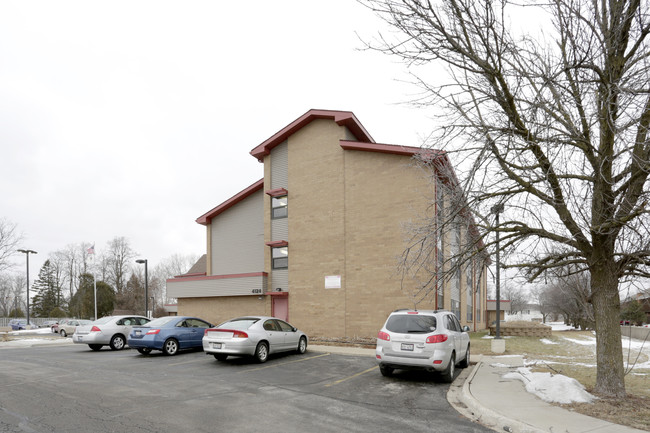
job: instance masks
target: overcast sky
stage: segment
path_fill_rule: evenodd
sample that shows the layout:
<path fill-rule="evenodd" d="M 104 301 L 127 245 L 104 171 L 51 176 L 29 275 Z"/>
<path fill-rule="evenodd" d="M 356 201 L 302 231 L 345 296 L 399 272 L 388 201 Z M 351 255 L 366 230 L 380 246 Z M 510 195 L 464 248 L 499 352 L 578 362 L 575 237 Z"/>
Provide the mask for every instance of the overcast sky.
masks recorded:
<path fill-rule="evenodd" d="M 126 236 L 136 252 L 153 266 L 161 259 L 176 254 L 205 254 L 205 228 L 195 222 L 196 218 L 263 176 L 263 166 L 249 154 L 250 150 L 310 109 L 352 110 L 377 142 L 418 146 L 431 128 L 428 113 L 402 105 L 417 89 L 406 83 L 407 69 L 388 56 L 361 50 L 360 36 L 370 40 L 382 24 L 373 14 L 352 0 L 304 1 L 110 1 L 47 1 L 0 1 L 0 143 L 2 154 L 0 173 L 0 217 L 17 224 L 25 237 L 22 247 L 36 250 L 39 254 L 30 258 L 33 279 L 50 252 L 81 242 L 94 242 L 99 253 L 114 236 Z M 24 256 L 17 256 L 16 263 L 24 264 Z"/>

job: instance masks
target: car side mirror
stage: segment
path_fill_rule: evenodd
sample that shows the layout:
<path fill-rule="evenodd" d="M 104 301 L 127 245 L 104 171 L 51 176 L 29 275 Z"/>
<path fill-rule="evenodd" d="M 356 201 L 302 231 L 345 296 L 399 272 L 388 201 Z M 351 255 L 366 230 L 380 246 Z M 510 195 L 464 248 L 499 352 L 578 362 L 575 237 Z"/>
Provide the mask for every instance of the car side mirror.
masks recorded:
<path fill-rule="evenodd" d="M 292 332 L 297 332 L 297 328 L 293 327 L 292 330 Z"/>
<path fill-rule="evenodd" d="M 462 331 L 465 332 L 469 332 L 470 330 L 469 326 L 466 325 L 462 327 Z"/>

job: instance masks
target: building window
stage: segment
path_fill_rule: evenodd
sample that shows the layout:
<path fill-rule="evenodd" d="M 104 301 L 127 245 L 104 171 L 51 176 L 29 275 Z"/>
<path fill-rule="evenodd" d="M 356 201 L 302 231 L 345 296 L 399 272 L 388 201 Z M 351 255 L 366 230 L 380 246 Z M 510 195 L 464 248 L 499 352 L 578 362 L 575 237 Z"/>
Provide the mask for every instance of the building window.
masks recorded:
<path fill-rule="evenodd" d="M 285 194 L 284 196 L 274 197 L 273 196 L 271 200 L 272 204 L 272 219 L 286 218 L 288 215 L 288 202 L 287 197 Z"/>
<path fill-rule="evenodd" d="M 284 246 L 285 247 L 280 247 L 272 248 L 272 269 L 288 269 L 288 247 Z"/>

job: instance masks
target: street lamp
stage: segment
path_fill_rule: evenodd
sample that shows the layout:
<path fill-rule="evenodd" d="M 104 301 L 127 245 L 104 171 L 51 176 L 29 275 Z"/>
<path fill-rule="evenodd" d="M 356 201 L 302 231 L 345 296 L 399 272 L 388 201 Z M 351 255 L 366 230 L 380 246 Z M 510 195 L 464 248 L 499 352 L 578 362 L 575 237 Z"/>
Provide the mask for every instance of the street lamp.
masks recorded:
<path fill-rule="evenodd" d="M 499 214 L 504 211 L 504 203 L 494 205 L 490 211 L 496 215 L 496 331 L 495 340 L 500 340 L 500 247 L 499 224 Z M 498 347 L 497 352 L 501 351 L 501 344 L 499 341 L 495 347 Z M 505 344 L 503 344 L 503 351 L 505 351 Z"/>
<path fill-rule="evenodd" d="M 26 282 L 27 288 L 27 298 L 26 319 L 27 319 L 26 328 L 28 328 L 30 323 L 29 304 L 30 300 L 29 291 L 29 254 L 37 254 L 37 252 L 32 250 L 20 249 L 17 251 L 26 254 L 26 264 L 27 284 Z"/>
<path fill-rule="evenodd" d="M 145 265 L 145 314 L 148 318 L 149 317 L 148 312 L 148 263 L 147 259 L 137 259 L 136 263 Z"/>

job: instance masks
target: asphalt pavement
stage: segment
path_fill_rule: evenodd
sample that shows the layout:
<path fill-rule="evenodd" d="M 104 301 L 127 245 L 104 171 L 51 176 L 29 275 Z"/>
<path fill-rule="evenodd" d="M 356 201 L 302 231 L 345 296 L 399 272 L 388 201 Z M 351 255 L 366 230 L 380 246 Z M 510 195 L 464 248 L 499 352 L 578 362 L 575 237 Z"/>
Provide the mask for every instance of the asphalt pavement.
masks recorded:
<path fill-rule="evenodd" d="M 447 397 L 450 404 L 464 416 L 477 423 L 499 432 L 522 433 L 594 433 L 643 433 L 643 431 L 576 413 L 548 403 L 528 392 L 520 380 L 503 378 L 505 374 L 524 366 L 523 358 L 519 356 L 500 357 L 496 356 L 472 355 L 470 368 L 459 369 L 460 373 L 450 388 Z M 311 344 L 308 351 L 375 357 L 375 349 L 318 345 Z M 34 339 L 34 346 L 54 344 L 73 344 L 69 339 L 60 339 L 49 343 Z M 0 347 L 25 347 L 30 343 L 23 342 L 3 342 Z"/>

